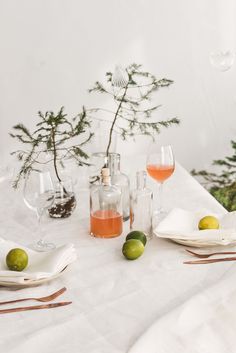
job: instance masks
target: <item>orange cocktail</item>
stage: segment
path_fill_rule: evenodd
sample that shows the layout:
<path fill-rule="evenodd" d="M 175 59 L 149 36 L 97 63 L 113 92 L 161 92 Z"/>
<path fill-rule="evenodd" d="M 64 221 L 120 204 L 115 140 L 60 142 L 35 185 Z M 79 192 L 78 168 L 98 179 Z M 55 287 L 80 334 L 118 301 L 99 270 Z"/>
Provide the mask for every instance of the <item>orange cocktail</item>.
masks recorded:
<path fill-rule="evenodd" d="M 174 165 L 168 166 L 170 165 L 162 165 L 148 164 L 147 167 L 148 174 L 154 179 L 159 182 L 162 183 L 172 175 L 174 171 Z"/>
<path fill-rule="evenodd" d="M 122 215 L 118 212 L 114 210 L 98 210 L 94 212 L 90 215 L 90 231 L 92 236 L 103 238 L 110 238 L 118 236 L 122 233 L 123 223 L 122 219 Z"/>

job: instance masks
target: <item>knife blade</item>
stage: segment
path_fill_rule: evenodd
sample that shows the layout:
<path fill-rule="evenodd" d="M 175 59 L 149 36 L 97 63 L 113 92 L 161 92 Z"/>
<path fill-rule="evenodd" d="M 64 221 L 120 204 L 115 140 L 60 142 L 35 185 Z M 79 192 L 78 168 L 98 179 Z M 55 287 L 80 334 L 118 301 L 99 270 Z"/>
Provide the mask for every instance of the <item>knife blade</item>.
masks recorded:
<path fill-rule="evenodd" d="M 33 310 L 46 309 L 54 308 L 68 305 L 72 303 L 73 302 L 69 301 L 67 302 L 60 302 L 47 304 L 32 306 L 19 307 L 13 308 L 2 309 L 0 310 L 0 314 L 4 314 L 18 312 Z"/>

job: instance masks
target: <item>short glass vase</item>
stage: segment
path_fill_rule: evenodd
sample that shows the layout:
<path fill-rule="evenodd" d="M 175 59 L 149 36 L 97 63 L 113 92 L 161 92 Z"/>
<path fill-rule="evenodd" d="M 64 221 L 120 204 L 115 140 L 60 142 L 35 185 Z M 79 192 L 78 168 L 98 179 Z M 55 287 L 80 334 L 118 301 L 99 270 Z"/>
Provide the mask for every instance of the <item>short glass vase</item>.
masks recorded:
<path fill-rule="evenodd" d="M 72 180 L 69 178 L 67 179 L 62 181 L 58 181 L 54 183 L 55 195 L 55 197 L 53 205 L 48 209 L 48 213 L 51 218 L 68 218 L 72 214 L 76 207 L 76 199 L 73 186 Z"/>

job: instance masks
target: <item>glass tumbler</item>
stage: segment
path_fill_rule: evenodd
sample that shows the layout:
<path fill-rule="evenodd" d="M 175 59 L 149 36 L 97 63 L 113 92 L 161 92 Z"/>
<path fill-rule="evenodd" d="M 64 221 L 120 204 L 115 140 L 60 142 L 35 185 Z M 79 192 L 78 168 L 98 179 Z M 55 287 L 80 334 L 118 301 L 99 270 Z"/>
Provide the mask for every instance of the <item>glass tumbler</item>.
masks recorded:
<path fill-rule="evenodd" d="M 146 179 L 147 173 L 144 171 L 140 171 L 136 173 L 136 178 L 137 186 L 135 190 L 132 190 L 131 195 L 130 221 L 130 230 L 136 230 L 143 231 L 149 239 L 152 237 L 152 212 L 153 194 L 151 190 L 146 187 Z"/>

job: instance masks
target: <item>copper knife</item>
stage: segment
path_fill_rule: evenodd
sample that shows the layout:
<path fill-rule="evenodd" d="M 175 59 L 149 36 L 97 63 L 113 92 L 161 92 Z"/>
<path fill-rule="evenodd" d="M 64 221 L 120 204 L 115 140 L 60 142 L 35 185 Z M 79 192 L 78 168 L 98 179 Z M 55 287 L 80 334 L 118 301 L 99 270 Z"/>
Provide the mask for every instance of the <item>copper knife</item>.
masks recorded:
<path fill-rule="evenodd" d="M 4 314 L 18 312 L 33 310 L 46 309 L 54 308 L 68 305 L 72 303 L 73 302 L 69 301 L 67 302 L 60 302 L 47 304 L 32 306 L 19 307 L 13 308 L 2 309 L 0 310 L 0 314 Z"/>

